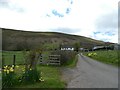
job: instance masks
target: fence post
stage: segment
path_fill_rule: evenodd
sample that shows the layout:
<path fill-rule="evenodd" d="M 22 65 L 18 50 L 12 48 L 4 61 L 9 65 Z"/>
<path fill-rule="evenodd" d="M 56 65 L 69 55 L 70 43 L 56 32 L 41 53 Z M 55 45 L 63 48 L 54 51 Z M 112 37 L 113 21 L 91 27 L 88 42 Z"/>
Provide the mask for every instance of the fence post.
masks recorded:
<path fill-rule="evenodd" d="M 2 69 L 4 66 L 4 55 L 2 55 Z"/>
<path fill-rule="evenodd" d="M 17 56 L 13 55 L 13 64 L 15 68 L 15 63 L 16 57 Z"/>

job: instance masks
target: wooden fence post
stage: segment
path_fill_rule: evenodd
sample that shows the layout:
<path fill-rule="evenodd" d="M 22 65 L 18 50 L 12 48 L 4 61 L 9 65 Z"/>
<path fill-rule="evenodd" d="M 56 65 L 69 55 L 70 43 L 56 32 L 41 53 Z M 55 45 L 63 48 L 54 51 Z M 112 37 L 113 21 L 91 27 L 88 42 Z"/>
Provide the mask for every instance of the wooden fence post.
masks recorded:
<path fill-rule="evenodd" d="M 14 54 L 13 56 L 13 64 L 15 68 L 15 66 L 16 56 Z"/>
<path fill-rule="evenodd" d="M 2 55 L 2 69 L 4 66 L 4 55 Z"/>

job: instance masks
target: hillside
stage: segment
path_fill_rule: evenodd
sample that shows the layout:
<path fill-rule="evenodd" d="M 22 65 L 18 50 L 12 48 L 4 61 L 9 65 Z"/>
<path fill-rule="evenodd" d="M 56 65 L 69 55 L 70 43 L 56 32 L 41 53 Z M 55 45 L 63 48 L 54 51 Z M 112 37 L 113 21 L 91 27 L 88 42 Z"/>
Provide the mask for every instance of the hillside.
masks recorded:
<path fill-rule="evenodd" d="M 47 49 L 59 49 L 60 44 L 67 44 L 74 45 L 76 42 L 81 44 L 79 45 L 84 48 L 90 48 L 94 46 L 95 45 L 102 45 L 105 43 L 101 41 L 100 41 L 85 37 L 82 36 L 72 35 L 62 33 L 54 32 L 35 32 L 25 31 L 19 30 L 7 29 L 3 28 L 2 31 L 2 36 L 3 36 L 2 40 L 3 50 L 18 50 L 31 49 L 43 47 Z"/>

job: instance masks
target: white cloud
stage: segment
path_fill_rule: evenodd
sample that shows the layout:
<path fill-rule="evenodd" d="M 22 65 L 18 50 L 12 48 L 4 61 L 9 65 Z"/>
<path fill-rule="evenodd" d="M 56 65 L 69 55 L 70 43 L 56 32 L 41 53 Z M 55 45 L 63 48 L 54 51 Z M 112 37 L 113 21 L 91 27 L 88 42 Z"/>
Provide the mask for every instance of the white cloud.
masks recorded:
<path fill-rule="evenodd" d="M 118 39 L 116 39 L 117 32 L 116 34 L 115 36 L 111 36 L 103 35 L 102 34 L 95 37 L 93 33 L 97 31 L 104 32 L 99 29 L 96 28 L 96 20 L 100 17 L 104 15 L 106 15 L 112 12 L 117 11 L 118 4 L 118 0 L 74 0 L 72 5 L 71 2 L 73 0 L 59 0 L 61 1 L 53 0 L 6 0 L 6 2 L 8 2 L 9 7 L 5 7 L 1 6 L 0 9 L 0 27 L 7 28 L 20 29 L 24 30 L 39 31 L 49 31 L 54 30 L 58 28 L 69 28 L 74 30 L 76 31 L 72 33 L 75 34 L 85 36 L 97 39 L 103 39 L 103 40 L 107 38 L 110 40 L 108 41 L 117 42 Z M 52 10 L 55 10 L 61 14 L 65 15 L 63 16 L 65 17 L 59 18 L 59 17 L 52 14 Z M 68 8 L 72 9 L 71 10 L 69 14 L 66 14 L 66 9 Z M 19 8 L 24 10 L 24 12 L 20 12 L 16 10 L 19 9 Z M 107 29 L 105 27 L 104 31 L 109 29 Z M 114 30 L 110 30 L 111 33 Z M 64 32 L 64 30 L 60 30 L 63 32 Z M 114 40 L 115 39 L 117 40 Z"/>

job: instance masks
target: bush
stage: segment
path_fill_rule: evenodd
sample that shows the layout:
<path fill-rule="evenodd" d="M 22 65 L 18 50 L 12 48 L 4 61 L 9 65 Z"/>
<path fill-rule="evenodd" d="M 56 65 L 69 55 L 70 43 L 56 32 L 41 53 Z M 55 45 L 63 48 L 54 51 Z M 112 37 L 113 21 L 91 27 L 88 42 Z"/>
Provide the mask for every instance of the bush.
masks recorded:
<path fill-rule="evenodd" d="M 61 57 L 60 61 L 61 59 L 61 65 L 65 65 L 69 63 L 69 61 L 70 63 L 72 59 L 73 61 L 77 53 L 74 51 L 55 51 L 50 54 L 59 55 L 61 56 Z"/>

